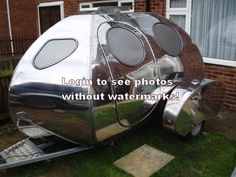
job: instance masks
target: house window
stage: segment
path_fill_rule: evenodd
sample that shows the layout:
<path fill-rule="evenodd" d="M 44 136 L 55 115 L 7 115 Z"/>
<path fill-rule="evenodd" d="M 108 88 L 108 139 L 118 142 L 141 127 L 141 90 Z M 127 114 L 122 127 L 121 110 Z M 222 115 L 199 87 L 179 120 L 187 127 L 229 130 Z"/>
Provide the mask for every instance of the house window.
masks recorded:
<path fill-rule="evenodd" d="M 39 34 L 41 34 L 44 32 L 59 21 L 64 18 L 64 8 L 63 1 L 60 1 L 56 2 L 40 3 L 38 6 L 38 16 L 39 30 Z"/>
<path fill-rule="evenodd" d="M 192 40 L 196 43 L 200 50 L 203 56 L 206 63 L 210 63 L 223 65 L 236 66 L 236 6 L 236 1 L 234 0 L 174 0 L 167 0 L 167 18 L 174 22 L 184 29 L 191 35 Z"/>
<path fill-rule="evenodd" d="M 84 3 L 80 3 L 80 12 L 81 14 L 86 13 L 88 13 L 96 11 L 99 8 L 97 7 L 106 6 L 117 6 L 119 7 L 126 6 L 130 7 L 130 10 L 128 11 L 122 11 L 125 12 L 134 12 L 134 0 L 113 0 L 115 1 L 111 0 L 113 1 L 102 1 L 92 2 Z"/>
<path fill-rule="evenodd" d="M 170 2 L 170 6 L 169 4 L 170 8 L 186 8 L 187 6 L 187 2 L 186 4 L 187 0 L 171 0 Z"/>
<path fill-rule="evenodd" d="M 167 0 L 167 7 L 166 12 L 167 18 L 174 22 L 182 28 L 187 32 L 190 34 L 190 27 L 191 7 L 191 1 L 187 0 Z"/>
<path fill-rule="evenodd" d="M 174 22 L 178 24 L 181 28 L 186 29 L 186 15 L 169 15 L 169 19 Z"/>

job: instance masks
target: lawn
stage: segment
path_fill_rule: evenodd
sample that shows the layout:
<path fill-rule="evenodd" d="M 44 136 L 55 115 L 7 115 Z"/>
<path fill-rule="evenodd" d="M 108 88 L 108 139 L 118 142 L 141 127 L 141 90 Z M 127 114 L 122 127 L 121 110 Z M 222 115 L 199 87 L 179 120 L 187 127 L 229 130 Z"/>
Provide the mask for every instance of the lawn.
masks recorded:
<path fill-rule="evenodd" d="M 158 172 L 153 175 L 153 177 L 223 177 L 229 177 L 231 174 L 236 163 L 236 141 L 235 141 L 213 131 L 205 132 L 204 135 L 197 140 L 190 142 L 184 142 L 174 134 L 151 125 L 145 127 L 130 133 L 123 137 L 116 140 L 113 146 L 107 145 L 103 146 L 84 152 L 62 157 L 49 161 L 45 161 L 38 163 L 8 170 L 4 173 L 0 173 L 0 176 L 27 177 L 97 177 L 126 177 L 130 176 L 113 165 L 113 162 L 142 145 L 147 144 L 160 150 L 175 156 L 173 161 Z M 0 139 L 10 137 L 19 132 L 14 131 L 9 135 L 0 135 Z"/>

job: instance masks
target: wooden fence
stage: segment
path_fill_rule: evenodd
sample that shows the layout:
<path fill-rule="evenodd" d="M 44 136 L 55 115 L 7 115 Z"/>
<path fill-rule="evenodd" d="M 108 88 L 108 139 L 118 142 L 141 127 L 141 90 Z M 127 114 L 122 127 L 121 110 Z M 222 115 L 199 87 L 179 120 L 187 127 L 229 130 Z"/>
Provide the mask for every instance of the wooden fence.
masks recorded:
<path fill-rule="evenodd" d="M 18 62 L 21 57 L 22 56 L 16 56 L 12 57 L 10 56 L 6 56 L 4 57 L 0 57 L 0 114 L 9 112 L 8 111 L 8 89 L 10 82 L 12 73 Z"/>
<path fill-rule="evenodd" d="M 26 36 L 14 36 L 12 40 L 8 37 L 6 37 L 0 36 L 0 114 L 8 112 L 8 89 L 10 82 L 12 73 L 22 55 L 23 55 L 30 46 L 37 38 L 37 36 L 32 36 L 28 35 Z"/>
<path fill-rule="evenodd" d="M 0 37 L 0 55 L 10 55 L 14 54 L 17 55 L 21 55 L 25 53 L 25 52 L 30 46 L 37 38 L 37 36 L 14 36 L 12 40 L 8 37 Z"/>

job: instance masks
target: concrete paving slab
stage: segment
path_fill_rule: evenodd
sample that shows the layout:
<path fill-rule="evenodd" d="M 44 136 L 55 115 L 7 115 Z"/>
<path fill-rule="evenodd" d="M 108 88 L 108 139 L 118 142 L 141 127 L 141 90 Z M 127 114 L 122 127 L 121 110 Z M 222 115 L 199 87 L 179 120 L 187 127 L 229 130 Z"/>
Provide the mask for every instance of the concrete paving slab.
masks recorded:
<path fill-rule="evenodd" d="M 130 174 L 131 174 L 136 177 L 148 177 L 162 168 L 175 158 L 173 157 L 175 156 L 170 155 L 152 147 L 148 145 L 144 144 L 144 145 L 131 152 L 118 160 L 114 162 L 114 165 Z"/>

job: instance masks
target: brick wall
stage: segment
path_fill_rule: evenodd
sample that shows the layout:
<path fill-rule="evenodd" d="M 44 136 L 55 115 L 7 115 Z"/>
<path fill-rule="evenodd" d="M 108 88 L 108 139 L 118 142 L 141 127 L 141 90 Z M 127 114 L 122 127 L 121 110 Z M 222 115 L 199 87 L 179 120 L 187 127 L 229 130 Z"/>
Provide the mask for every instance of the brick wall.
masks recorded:
<path fill-rule="evenodd" d="M 64 13 L 65 17 L 72 15 L 76 15 L 79 14 L 79 0 L 64 0 Z M 57 0 L 35 0 L 38 6 L 39 3 L 52 2 L 59 1 Z"/>
<path fill-rule="evenodd" d="M 12 32 L 13 37 L 16 36 L 34 35 L 37 31 L 36 25 L 37 21 L 37 11 L 36 4 L 34 1 L 26 0 L 22 0 L 18 1 L 18 0 L 11 1 L 9 0 L 9 5 L 11 22 Z M 7 13 L 6 0 L 0 0 L 0 36 L 9 37 L 8 20 Z"/>
<path fill-rule="evenodd" d="M 13 1 L 9 1 L 9 2 L 11 17 L 12 32 L 13 36 L 24 36 L 28 35 L 30 36 L 34 35 L 38 35 L 38 21 L 37 6 L 39 3 L 48 2 L 59 1 L 57 0 L 15 0 Z M 9 36 L 8 23 L 6 5 L 6 0 L 0 0 L 0 36 Z M 75 15 L 78 14 L 79 8 L 79 4 L 77 0 L 64 0 L 64 12 L 65 16 Z"/>
<path fill-rule="evenodd" d="M 222 81 L 223 84 L 225 88 L 225 95 L 224 99 L 223 104 L 231 110 L 234 111 L 236 111 L 236 67 L 232 67 L 217 65 L 209 64 L 205 64 L 205 75 L 207 78 L 214 79 Z"/>
<path fill-rule="evenodd" d="M 151 0 L 150 7 L 151 12 L 156 13 L 158 13 L 160 15 L 165 16 L 166 12 L 166 0 Z"/>
<path fill-rule="evenodd" d="M 25 52 L 28 47 L 36 37 L 38 33 L 37 32 L 37 8 L 35 1 L 31 0 L 9 0 L 9 5 L 11 24 L 12 33 L 14 50 L 15 54 L 21 54 Z M 8 24 L 8 18 L 7 11 L 6 0 L 0 0 L 0 41 L 0 55 L 7 55 L 11 54 L 11 47 L 9 31 Z"/>
<path fill-rule="evenodd" d="M 0 37 L 3 36 L 8 36 L 9 34 L 8 27 L 7 14 L 6 1 L 4 0 L 0 0 Z"/>
<path fill-rule="evenodd" d="M 13 1 L 9 1 L 11 17 L 12 31 L 13 37 L 16 36 L 28 36 L 37 35 L 37 7 L 35 1 L 31 0 L 15 0 Z"/>
<path fill-rule="evenodd" d="M 135 0 L 135 11 L 138 12 L 145 12 L 146 10 L 146 0 Z"/>
<path fill-rule="evenodd" d="M 166 0 L 150 0 L 150 11 L 154 13 L 158 13 L 160 15 L 165 16 L 166 2 Z M 146 10 L 146 0 L 135 0 L 135 11 L 138 12 L 145 12 Z"/>
<path fill-rule="evenodd" d="M 79 5 L 78 0 L 64 0 L 65 5 L 64 3 L 65 16 L 75 15 L 79 14 Z"/>

